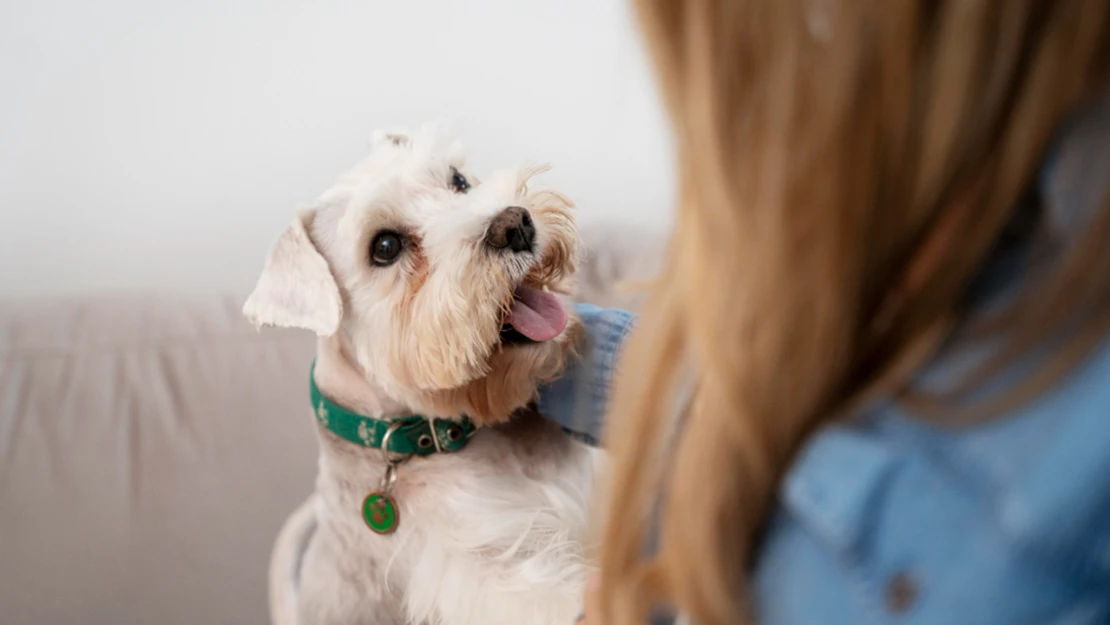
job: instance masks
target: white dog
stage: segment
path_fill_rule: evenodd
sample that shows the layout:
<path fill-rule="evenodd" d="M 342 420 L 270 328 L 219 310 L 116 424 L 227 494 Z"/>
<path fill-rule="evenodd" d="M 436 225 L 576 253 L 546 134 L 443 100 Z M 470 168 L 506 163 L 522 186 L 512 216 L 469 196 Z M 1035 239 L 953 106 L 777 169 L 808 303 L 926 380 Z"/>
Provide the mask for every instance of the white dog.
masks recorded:
<path fill-rule="evenodd" d="M 578 239 L 568 201 L 553 191 L 529 191 L 526 183 L 538 168 L 498 172 L 481 183 L 467 171 L 462 150 L 428 129 L 414 135 L 377 133 L 368 156 L 297 217 L 275 243 L 244 312 L 255 325 L 307 328 L 319 336 L 312 390 L 321 451 L 316 493 L 287 521 L 275 547 L 270 574 L 271 613 L 277 624 L 570 625 L 580 609 L 587 564 L 586 532 L 594 454 L 528 410 L 539 384 L 558 375 L 572 354 L 579 327 L 557 296 L 575 269 Z"/>

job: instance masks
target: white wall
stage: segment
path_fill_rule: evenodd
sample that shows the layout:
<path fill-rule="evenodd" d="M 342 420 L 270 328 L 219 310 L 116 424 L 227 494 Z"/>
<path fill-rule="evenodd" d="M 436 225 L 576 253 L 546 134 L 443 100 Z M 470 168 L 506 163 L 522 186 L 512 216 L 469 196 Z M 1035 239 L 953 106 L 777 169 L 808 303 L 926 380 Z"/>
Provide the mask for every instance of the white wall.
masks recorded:
<path fill-rule="evenodd" d="M 310 201 L 360 155 L 372 129 L 449 118 L 468 145 L 477 171 L 527 160 L 551 161 L 556 167 L 546 180 L 577 200 L 582 221 L 621 220 L 666 224 L 673 188 L 669 137 L 629 9 L 624 0 L 423 0 L 296 2 L 292 0 L 2 0 L 0 14 L 0 294 L 42 294 L 64 291 L 241 289 L 251 285 L 269 243 L 300 204 Z"/>

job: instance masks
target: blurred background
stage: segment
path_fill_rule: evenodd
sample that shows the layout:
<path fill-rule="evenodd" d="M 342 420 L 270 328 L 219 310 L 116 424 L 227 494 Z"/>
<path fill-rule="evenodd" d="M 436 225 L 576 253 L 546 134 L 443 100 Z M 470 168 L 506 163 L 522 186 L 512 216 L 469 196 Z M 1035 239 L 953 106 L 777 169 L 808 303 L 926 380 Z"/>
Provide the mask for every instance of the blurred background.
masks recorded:
<path fill-rule="evenodd" d="M 574 198 L 588 249 L 579 298 L 605 304 L 627 302 L 613 284 L 641 273 L 659 256 L 652 242 L 666 226 L 674 183 L 666 126 L 630 13 L 622 0 L 532 0 L 305 2 L 266 0 L 147 1 L 3 0 L 0 4 L 0 456 L 0 622 L 4 625 L 234 624 L 267 623 L 266 570 L 272 541 L 285 518 L 312 490 L 316 464 L 315 430 L 307 406 L 307 379 L 314 337 L 297 331 L 254 331 L 238 312 L 272 242 L 299 206 L 309 203 L 362 154 L 373 130 L 448 120 L 468 145 L 476 173 L 531 160 L 555 165 L 544 181 Z"/>
<path fill-rule="evenodd" d="M 530 0 L 295 2 L 291 0 L 200 0 L 189 2 L 122 0 L 5 0 L 0 3 L 0 203 L 0 292 L 8 295 L 153 288 L 170 291 L 250 287 L 260 266 L 263 251 L 300 203 L 310 202 L 361 155 L 373 128 L 417 125 L 432 120 L 449 120 L 466 143 L 477 172 L 526 160 L 551 162 L 556 168 L 545 179 L 577 200 L 582 221 L 636 221 L 655 224 L 665 221 L 673 184 L 665 123 L 629 9 L 622 0 Z"/>

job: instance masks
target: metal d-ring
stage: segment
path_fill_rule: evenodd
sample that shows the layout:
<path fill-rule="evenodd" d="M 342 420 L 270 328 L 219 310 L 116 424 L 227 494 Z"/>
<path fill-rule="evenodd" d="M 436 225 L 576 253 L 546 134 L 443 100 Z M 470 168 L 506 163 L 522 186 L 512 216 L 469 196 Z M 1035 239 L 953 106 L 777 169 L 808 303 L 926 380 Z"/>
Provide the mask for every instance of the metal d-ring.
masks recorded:
<path fill-rule="evenodd" d="M 394 421 L 389 427 L 383 437 L 380 445 L 380 449 L 383 459 L 387 464 L 390 470 L 386 472 L 391 474 L 393 469 L 409 459 L 412 454 L 402 454 L 397 458 L 391 457 L 388 448 L 389 441 L 394 432 L 402 426 L 402 421 Z"/>
<path fill-rule="evenodd" d="M 383 475 L 380 485 L 380 491 L 387 494 L 391 492 L 393 484 L 396 480 L 397 474 L 396 466 L 392 464 L 387 465 L 385 473 Z"/>

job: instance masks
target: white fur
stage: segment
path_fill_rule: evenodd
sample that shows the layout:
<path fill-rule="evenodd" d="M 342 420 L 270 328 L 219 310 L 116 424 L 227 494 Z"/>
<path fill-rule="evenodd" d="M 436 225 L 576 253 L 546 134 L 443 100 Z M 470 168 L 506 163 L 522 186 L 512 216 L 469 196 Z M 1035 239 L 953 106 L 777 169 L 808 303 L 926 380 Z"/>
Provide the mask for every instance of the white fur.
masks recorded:
<path fill-rule="evenodd" d="M 400 508 L 398 531 L 385 537 L 372 533 L 363 522 L 360 505 L 367 493 L 378 488 L 386 466 L 378 452 L 343 441 L 320 428 L 321 453 L 316 493 L 289 519 L 278 540 L 270 565 L 271 609 L 276 625 L 421 623 L 451 625 L 569 625 L 579 611 L 588 564 L 587 510 L 596 455 L 526 409 L 539 384 L 557 374 L 572 350 L 575 326 L 548 343 L 504 348 L 497 343 L 503 312 L 515 286 L 524 281 L 554 289 L 574 271 L 577 236 L 566 204 L 558 194 L 529 192 L 524 183 L 536 170 L 503 170 L 461 195 L 448 187 L 451 166 L 465 172 L 463 149 L 431 128 L 411 136 L 402 131 L 375 134 L 369 155 L 319 198 L 312 210 L 297 217 L 271 250 L 262 277 L 243 310 L 256 324 L 302 327 L 320 334 L 315 378 L 323 393 L 352 410 L 382 418 L 414 413 L 451 418 L 465 413 L 485 424 L 461 452 L 412 459 L 401 467 L 393 491 Z M 489 219 L 511 205 L 529 209 L 537 231 L 535 253 L 504 254 L 484 246 Z M 406 252 L 395 265 L 379 268 L 368 262 L 370 241 L 383 229 L 406 233 Z"/>
<path fill-rule="evenodd" d="M 244 314 L 258 326 L 299 327 L 312 330 L 322 336 L 332 335 L 337 329 L 342 316 L 342 301 L 327 264 L 314 247 L 305 228 L 307 213 L 298 214 L 290 226 L 273 245 L 267 260 L 268 270 L 263 273 L 255 290 L 244 305 Z"/>

